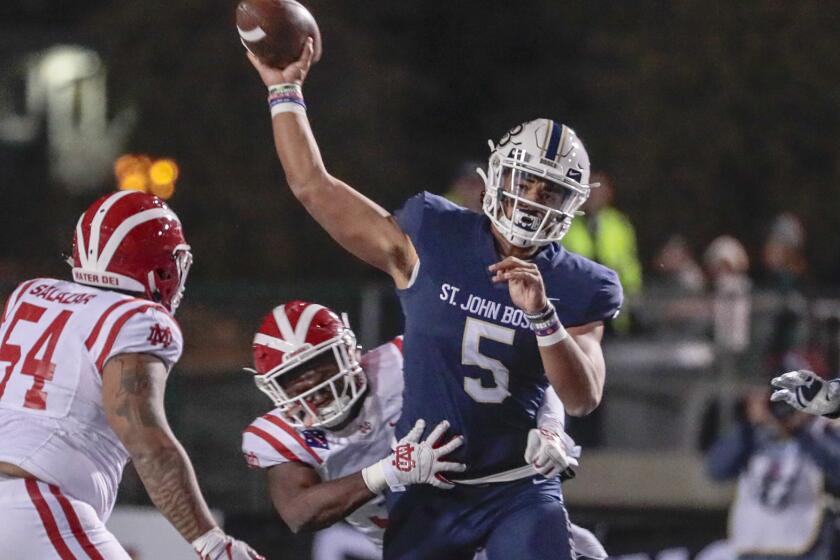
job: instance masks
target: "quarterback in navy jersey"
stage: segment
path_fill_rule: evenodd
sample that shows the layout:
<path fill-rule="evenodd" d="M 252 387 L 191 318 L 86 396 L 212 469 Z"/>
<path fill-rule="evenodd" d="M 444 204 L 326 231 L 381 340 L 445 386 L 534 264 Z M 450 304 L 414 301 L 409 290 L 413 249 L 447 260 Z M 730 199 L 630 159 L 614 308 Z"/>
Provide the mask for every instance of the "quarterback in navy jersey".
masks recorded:
<path fill-rule="evenodd" d="M 623 295 L 615 272 L 564 249 L 558 244 L 589 193 L 589 158 L 574 130 L 548 119 L 533 120 L 511 129 L 492 150 L 485 178 L 484 215 L 475 214 L 425 192 L 408 200 L 396 218 L 347 184 L 328 174 L 307 120 L 301 87 L 312 62 L 311 39 L 298 61 L 279 71 L 248 55 L 269 90 L 275 145 L 292 192 L 324 229 L 348 251 L 393 277 L 406 319 L 404 406 L 395 436 L 402 438 L 421 417 L 431 426 L 445 419 L 464 440 L 450 458 L 469 467 L 451 478 L 457 484 L 453 490 L 417 485 L 388 495 L 389 527 L 385 535 L 385 558 L 469 558 L 475 547 L 484 547 L 488 558 L 571 558 L 567 522 L 558 480 L 541 480 L 525 468 L 523 456 L 527 432 L 534 427 L 537 408 L 549 383 L 571 415 L 586 415 L 601 402 L 606 369 L 600 344 L 604 321 L 617 315 Z"/>

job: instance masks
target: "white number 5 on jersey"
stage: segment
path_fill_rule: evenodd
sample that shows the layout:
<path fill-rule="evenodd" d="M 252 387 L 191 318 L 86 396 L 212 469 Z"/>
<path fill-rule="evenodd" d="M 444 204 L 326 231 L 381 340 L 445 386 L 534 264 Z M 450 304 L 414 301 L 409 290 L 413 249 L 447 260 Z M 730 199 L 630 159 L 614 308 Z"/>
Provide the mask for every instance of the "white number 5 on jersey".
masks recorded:
<path fill-rule="evenodd" d="M 480 353 L 479 348 L 481 339 L 485 338 L 509 345 L 513 344 L 516 330 L 472 318 L 467 318 L 465 326 L 462 344 L 462 364 L 476 366 L 489 371 L 493 374 L 494 386 L 490 387 L 483 386 L 479 378 L 469 377 L 464 378 L 464 389 L 476 402 L 487 403 L 500 403 L 511 394 L 508 390 L 509 378 L 509 371 L 500 361 Z"/>

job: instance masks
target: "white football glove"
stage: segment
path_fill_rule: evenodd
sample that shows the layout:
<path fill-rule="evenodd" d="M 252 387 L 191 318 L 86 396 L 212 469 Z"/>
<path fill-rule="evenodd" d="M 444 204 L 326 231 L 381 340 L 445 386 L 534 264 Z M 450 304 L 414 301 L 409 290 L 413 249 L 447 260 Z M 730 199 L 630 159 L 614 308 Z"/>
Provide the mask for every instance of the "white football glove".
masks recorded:
<path fill-rule="evenodd" d="M 574 468 L 578 466 L 577 458 L 580 454 L 580 448 L 560 429 L 543 426 L 529 431 L 526 449 L 524 457 L 526 462 L 534 467 L 536 472 L 547 478 L 552 478 L 559 475 L 565 480 L 575 477 Z"/>
<path fill-rule="evenodd" d="M 438 473 L 443 471 L 462 472 L 467 466 L 461 463 L 442 461 L 441 458 L 463 445 L 463 437 L 459 435 L 441 447 L 434 447 L 449 427 L 449 423 L 445 420 L 438 424 L 426 439 L 419 441 L 425 427 L 425 421 L 419 418 L 409 433 L 398 442 L 392 454 L 385 458 L 362 470 L 363 479 L 370 490 L 376 494 L 381 494 L 387 487 L 394 491 L 404 491 L 406 486 L 414 484 L 429 484 L 442 489 L 451 489 L 454 485 L 439 477 Z"/>
<path fill-rule="evenodd" d="M 256 552 L 244 542 L 233 538 L 225 534 L 220 528 L 216 527 L 198 538 L 191 543 L 198 556 L 202 560 L 265 560 L 265 558 Z"/>
<path fill-rule="evenodd" d="M 840 379 L 825 381 L 808 370 L 799 370 L 786 373 L 773 379 L 771 383 L 777 389 L 771 396 L 771 401 L 782 401 L 797 409 L 810 414 L 836 417 L 840 409 Z"/>

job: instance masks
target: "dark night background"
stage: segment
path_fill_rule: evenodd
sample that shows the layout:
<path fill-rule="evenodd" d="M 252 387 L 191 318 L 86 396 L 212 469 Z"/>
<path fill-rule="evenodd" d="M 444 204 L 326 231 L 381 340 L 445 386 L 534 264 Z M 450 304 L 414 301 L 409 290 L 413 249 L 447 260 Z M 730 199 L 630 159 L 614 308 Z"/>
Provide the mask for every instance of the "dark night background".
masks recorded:
<path fill-rule="evenodd" d="M 840 40 L 837 4 L 812 1 L 540 2 L 330 2 L 309 2 L 323 32 L 325 53 L 305 86 L 309 112 L 329 169 L 390 209 L 421 188 L 442 193 L 459 160 L 487 157 L 486 139 L 498 139 L 511 125 L 538 116 L 549 116 L 574 126 L 585 141 L 594 165 L 615 175 L 618 205 L 634 220 L 645 264 L 671 233 L 683 233 L 697 249 L 722 232 L 736 235 L 754 253 L 772 215 L 788 208 L 805 220 L 813 279 L 825 284 L 836 279 L 835 213 L 838 206 L 838 113 L 840 77 L 836 69 Z M 183 175 L 172 203 L 184 221 L 196 255 L 195 279 L 247 278 L 267 281 L 335 273 L 357 277 L 375 274 L 346 255 L 310 220 L 287 192 L 273 150 L 262 85 L 244 57 L 232 23 L 233 1 L 53 2 L 4 2 L 0 10 L 0 59 L 7 66 L 23 49 L 47 41 L 76 43 L 98 49 L 109 67 L 111 105 L 136 104 L 141 117 L 129 145 L 130 150 L 170 155 L 180 162 Z M 0 246 L 0 257 L 46 258 L 66 249 L 74 216 L 91 197 L 71 201 L 38 173 L 44 163 L 36 149 L 22 154 L 0 147 L 4 198 L 0 218 L 16 241 Z M 46 230 L 43 209 L 51 209 Z"/>
<path fill-rule="evenodd" d="M 840 2 L 810 0 L 520 1 L 306 0 L 322 31 L 324 53 L 304 86 L 309 116 L 329 171 L 391 210 L 420 190 L 444 193 L 461 161 L 487 159 L 487 139 L 497 140 L 512 126 L 540 116 L 570 124 L 584 140 L 594 167 L 614 176 L 617 205 L 634 225 L 646 284 L 628 309 L 632 327 L 605 340 L 609 393 L 591 424 L 574 434 L 590 460 L 568 494 L 573 519 L 596 531 L 612 553 L 632 553 L 685 545 L 693 552 L 723 535 L 729 496 L 711 497 L 695 432 L 718 431 L 717 418 L 737 418 L 715 400 L 733 384 L 766 384 L 771 360 L 794 349 L 835 376 L 840 369 L 840 303 L 813 299 L 788 315 L 753 299 L 749 348 L 734 358 L 715 330 L 711 281 L 677 304 L 649 288 L 658 272 L 653 259 L 667 240 L 680 233 L 697 257 L 720 234 L 742 240 L 753 264 L 748 274 L 756 287 L 767 288 L 762 251 L 775 217 L 786 211 L 798 216 L 807 233 L 797 290 L 808 296 L 840 293 L 840 245 L 837 232 L 840 186 Z M 0 116 L 21 111 L 25 57 L 59 43 L 96 50 L 107 68 L 109 115 L 134 107 L 138 117 L 125 151 L 175 158 L 182 170 L 171 205 L 181 217 L 195 258 L 183 311 L 178 316 L 189 344 L 166 396 L 173 427 L 194 460 L 210 504 L 223 504 L 231 532 L 280 557 L 308 548 L 309 540 L 293 539 L 277 522 L 257 473 L 247 473 L 238 451 L 241 429 L 269 406 L 240 368 L 250 361 L 250 340 L 259 316 L 285 298 L 313 299 L 364 320 L 364 300 L 375 304 L 364 331 L 376 344 L 399 331 L 399 313 L 386 277 L 343 252 L 306 213 L 289 192 L 274 151 L 265 88 L 246 59 L 234 25 L 235 0 L 1 0 L 0 5 Z M 50 178 L 47 134 L 42 130 L 34 142 L 0 142 L 0 298 L 26 277 L 68 274 L 61 257 L 69 252 L 76 218 L 92 200 L 116 187 L 109 179 L 86 193 L 74 194 Z M 669 495 L 661 502 L 627 502 L 621 492 L 646 484 Z M 145 503 L 145 492 L 128 471 L 119 503 Z M 586 501 L 590 490 L 615 490 L 616 504 Z M 704 358 L 684 366 L 675 354 L 687 340 L 689 357 Z M 666 486 L 639 464 L 668 473 Z M 791 291 L 776 289 L 784 307 Z"/>

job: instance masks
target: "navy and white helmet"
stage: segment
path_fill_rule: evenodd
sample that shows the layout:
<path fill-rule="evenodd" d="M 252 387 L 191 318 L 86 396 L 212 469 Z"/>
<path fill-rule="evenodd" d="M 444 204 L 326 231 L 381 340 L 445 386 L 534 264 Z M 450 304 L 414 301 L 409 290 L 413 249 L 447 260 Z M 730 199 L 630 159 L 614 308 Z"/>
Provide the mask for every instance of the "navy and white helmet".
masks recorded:
<path fill-rule="evenodd" d="M 585 202 L 589 195 L 590 162 L 586 150 L 573 129 L 548 119 L 537 119 L 514 127 L 504 135 L 497 145 L 490 142 L 491 152 L 487 173 L 484 177 L 486 188 L 482 209 L 497 229 L 511 244 L 521 247 L 541 246 L 562 239 L 581 205 Z M 520 195 L 524 183 L 537 180 L 547 184 L 542 202 L 530 201 Z"/>

